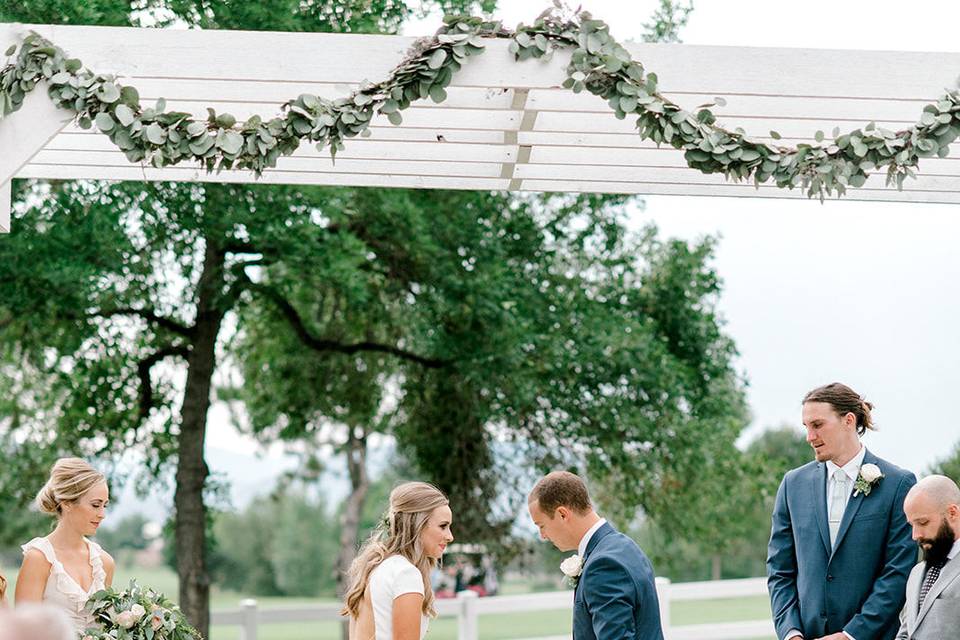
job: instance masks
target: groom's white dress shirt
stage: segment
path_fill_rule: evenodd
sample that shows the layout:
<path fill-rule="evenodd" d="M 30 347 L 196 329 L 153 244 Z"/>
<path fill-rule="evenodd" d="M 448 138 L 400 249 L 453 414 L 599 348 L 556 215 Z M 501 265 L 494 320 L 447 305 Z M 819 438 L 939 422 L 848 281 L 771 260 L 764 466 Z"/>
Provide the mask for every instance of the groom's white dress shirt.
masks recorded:
<path fill-rule="evenodd" d="M 583 536 L 578 546 L 578 554 L 581 559 L 584 557 L 588 543 L 596 531 L 607 522 L 605 518 L 600 518 L 600 520 L 593 525 Z"/>
<path fill-rule="evenodd" d="M 844 511 L 851 495 L 867 450 L 861 445 L 859 452 L 847 463 L 842 468 L 831 460 L 826 461 L 827 473 L 827 481 L 825 489 L 826 495 L 826 502 L 828 509 L 828 519 L 841 520 Z M 837 514 L 830 513 L 831 501 L 834 494 L 836 479 L 835 473 L 839 470 L 848 478 L 847 484 L 848 488 L 842 510 Z M 803 636 L 798 630 L 790 630 L 783 640 L 788 640 L 795 636 Z M 851 640 L 857 640 L 844 630 L 844 634 Z"/>

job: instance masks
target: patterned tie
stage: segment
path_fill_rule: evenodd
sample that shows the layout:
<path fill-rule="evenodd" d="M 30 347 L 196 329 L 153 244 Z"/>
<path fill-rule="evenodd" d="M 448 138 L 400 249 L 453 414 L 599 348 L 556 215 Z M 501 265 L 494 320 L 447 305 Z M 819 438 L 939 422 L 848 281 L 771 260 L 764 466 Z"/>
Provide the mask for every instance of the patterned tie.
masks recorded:
<path fill-rule="evenodd" d="M 939 577 L 943 563 L 932 563 L 928 565 L 926 575 L 921 587 L 918 603 L 918 612 L 922 607 L 924 600 L 928 593 Z"/>
<path fill-rule="evenodd" d="M 841 469 L 837 469 L 833 475 L 833 488 L 831 495 L 829 517 L 829 528 L 831 547 L 835 546 L 836 541 L 849 493 L 848 485 L 849 479 L 845 472 Z"/>

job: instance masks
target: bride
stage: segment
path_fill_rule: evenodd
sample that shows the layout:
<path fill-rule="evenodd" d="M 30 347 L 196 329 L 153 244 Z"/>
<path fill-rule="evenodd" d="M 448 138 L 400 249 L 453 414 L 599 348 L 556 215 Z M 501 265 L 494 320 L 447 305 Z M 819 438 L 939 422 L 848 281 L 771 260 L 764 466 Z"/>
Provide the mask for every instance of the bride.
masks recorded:
<path fill-rule="evenodd" d="M 49 479 L 37 496 L 36 503 L 40 511 L 57 517 L 56 527 L 48 536 L 35 538 L 22 546 L 24 558 L 16 583 L 15 601 L 18 606 L 28 602 L 42 602 L 65 611 L 78 633 L 94 623 L 92 617 L 85 609 L 87 601 L 92 594 L 111 585 L 115 566 L 112 557 L 86 537 L 94 535 L 104 516 L 110 498 L 105 476 L 80 458 L 61 458 L 53 465 Z"/>
<path fill-rule="evenodd" d="M 390 493 L 389 506 L 385 518 L 361 549 L 349 570 L 345 606 L 341 614 L 350 616 L 349 640 L 422 640 L 427 631 L 428 616 L 435 617 L 434 597 L 429 578 L 430 572 L 440 561 L 446 545 L 454 539 L 451 528 L 452 516 L 447 497 L 435 486 L 422 482 L 409 482 L 398 486 Z"/>

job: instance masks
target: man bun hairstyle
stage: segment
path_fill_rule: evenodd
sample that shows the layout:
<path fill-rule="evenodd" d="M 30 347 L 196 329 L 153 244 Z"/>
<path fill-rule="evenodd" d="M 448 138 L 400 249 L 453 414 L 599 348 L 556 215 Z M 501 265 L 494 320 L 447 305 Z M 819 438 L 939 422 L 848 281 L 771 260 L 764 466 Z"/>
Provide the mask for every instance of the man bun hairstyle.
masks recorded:
<path fill-rule="evenodd" d="M 874 405 L 866 400 L 851 388 L 839 382 L 835 382 L 814 389 L 807 393 L 803 400 L 803 404 L 810 402 L 821 402 L 829 404 L 841 417 L 851 412 L 856 418 L 857 435 L 862 435 L 868 430 L 877 430 L 874 425 L 871 413 Z"/>
<path fill-rule="evenodd" d="M 59 517 L 62 513 L 62 504 L 75 502 L 96 485 L 106 481 L 105 476 L 83 459 L 73 457 L 58 459 L 51 468 L 49 479 L 37 495 L 35 499 L 35 504 L 41 512 Z"/>
<path fill-rule="evenodd" d="M 585 483 L 578 475 L 565 471 L 555 471 L 540 479 L 530 493 L 529 501 L 536 501 L 540 510 L 552 519 L 557 508 L 564 506 L 582 516 L 593 508 Z"/>

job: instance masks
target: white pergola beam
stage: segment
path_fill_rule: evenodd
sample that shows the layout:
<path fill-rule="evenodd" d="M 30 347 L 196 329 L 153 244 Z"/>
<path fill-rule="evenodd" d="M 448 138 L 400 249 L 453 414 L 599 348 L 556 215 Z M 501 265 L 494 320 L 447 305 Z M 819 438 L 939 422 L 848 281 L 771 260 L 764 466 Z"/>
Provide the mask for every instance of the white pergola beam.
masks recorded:
<path fill-rule="evenodd" d="M 403 125 L 395 126 L 375 116 L 368 137 L 349 139 L 334 165 L 327 154 L 307 143 L 257 180 L 250 171 L 208 175 L 193 162 L 161 170 L 130 163 L 105 135 L 68 125 L 14 174 L 22 178 L 144 180 L 556 191 L 590 191 L 804 199 L 802 191 L 735 183 L 688 168 L 682 152 L 639 139 L 632 117 L 619 122 L 602 99 L 587 93 L 574 94 L 561 88 L 569 53 L 560 52 L 550 61 L 513 62 L 506 40 L 494 40 L 455 76 L 443 104 L 420 100 L 403 112 Z M 727 106 L 712 109 L 724 128 L 742 127 L 750 138 L 771 143 L 770 131 L 778 131 L 785 146 L 813 140 L 816 130 L 848 132 L 872 122 L 898 131 L 916 123 L 923 108 L 951 87 L 960 65 L 960 53 L 934 53 L 629 44 L 633 57 L 658 74 L 662 93 L 689 111 L 722 95 Z M 43 25 L 18 28 L 36 30 L 98 73 L 120 73 L 120 82 L 137 87 L 146 107 L 162 96 L 170 109 L 193 113 L 205 120 L 207 106 L 243 119 L 255 114 L 267 119 L 281 114 L 282 103 L 304 92 L 331 98 L 346 96 L 363 82 L 384 80 L 415 40 L 396 36 L 147 29 Z M 843 199 L 960 203 L 960 143 L 946 159 L 922 159 L 917 180 L 907 180 L 902 191 L 885 187 L 883 174 L 873 175 L 864 187 L 850 190 Z M 7 123 L 28 130 L 34 128 L 17 112 Z M 12 36 L 12 25 L 0 25 L 0 44 Z M 30 99 L 49 100 L 39 88 Z"/>

